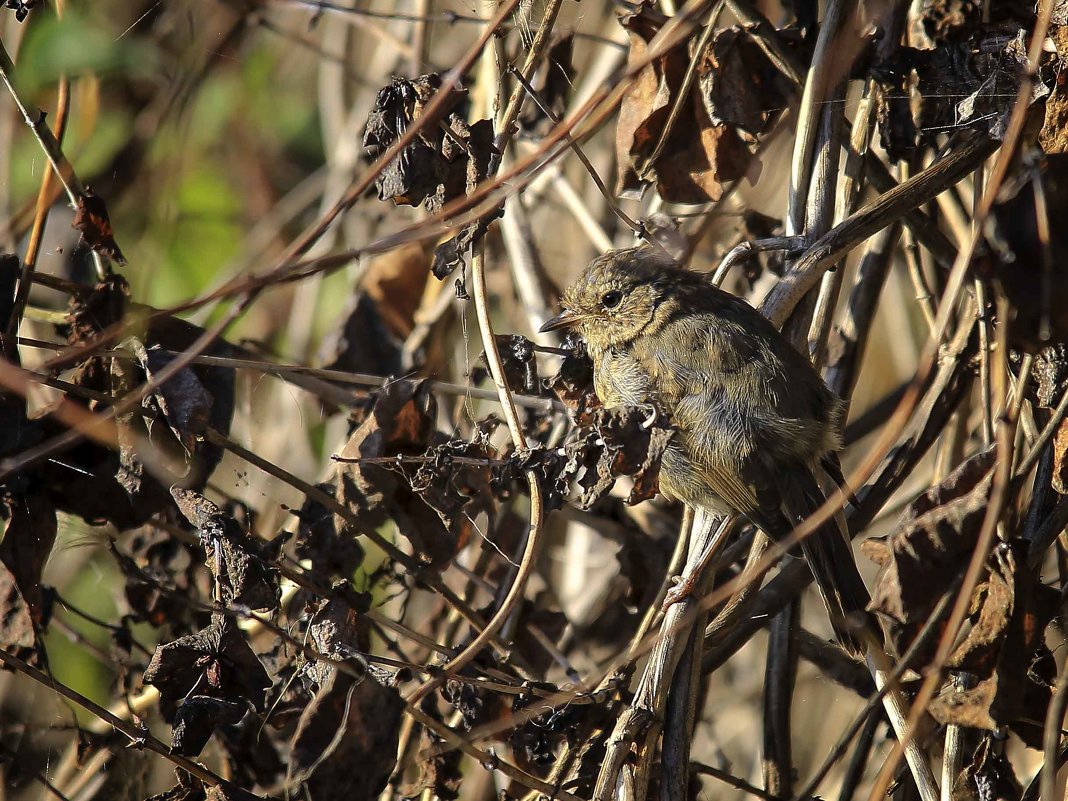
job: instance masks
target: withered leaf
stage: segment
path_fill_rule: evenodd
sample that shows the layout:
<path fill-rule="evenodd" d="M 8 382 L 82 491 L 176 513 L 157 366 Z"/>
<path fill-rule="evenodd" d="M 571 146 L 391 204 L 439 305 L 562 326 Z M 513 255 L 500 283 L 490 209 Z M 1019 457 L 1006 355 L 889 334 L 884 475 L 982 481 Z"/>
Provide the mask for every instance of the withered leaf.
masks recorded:
<path fill-rule="evenodd" d="M 464 90 L 453 90 L 440 116 L 424 121 L 420 117 L 424 107 L 442 84 L 440 76 L 431 73 L 412 80 L 395 77 L 391 83 L 379 91 L 365 131 L 364 146 L 372 156 L 376 156 L 399 138 L 417 118 L 423 123 L 418 136 L 383 170 L 376 183 L 380 199 L 408 205 L 422 204 L 431 214 L 439 211 L 451 200 L 470 194 L 476 185 L 487 177 L 496 151 L 493 146 L 493 124 L 491 120 L 481 120 L 469 125 L 460 114 L 451 112 L 464 97 Z M 485 233 L 488 221 L 504 211 L 500 206 L 492 214 L 467 224 L 451 239 L 436 248 L 431 272 L 439 279 L 446 277 L 462 262 L 464 252 Z"/>
<path fill-rule="evenodd" d="M 196 756 L 201 752 L 217 726 L 237 724 L 248 710 L 248 704 L 204 695 L 194 695 L 183 699 L 176 712 L 172 727 L 172 752 L 186 756 Z"/>
<path fill-rule="evenodd" d="M 616 192 L 633 195 L 643 183 L 655 183 L 661 198 L 676 203 L 703 203 L 719 199 L 725 183 L 746 176 L 758 163 L 738 132 L 738 126 L 713 118 L 713 113 L 742 118 L 745 124 L 761 127 L 753 113 L 746 111 L 721 74 L 723 68 L 715 57 L 699 59 L 699 76 L 682 95 L 690 54 L 684 42 L 643 67 L 622 98 L 616 133 L 616 150 L 620 173 Z M 629 65 L 645 60 L 647 47 L 666 19 L 644 0 L 633 13 L 622 16 L 620 21 L 630 34 Z M 668 129 L 673 108 L 679 109 Z M 724 65 L 732 60 L 725 54 Z"/>
<path fill-rule="evenodd" d="M 930 711 L 938 721 L 993 731 L 1007 725 L 1026 741 L 1040 747 L 1042 722 L 1051 696 L 1049 684 L 1036 674 L 1034 666 L 1045 649 L 1043 639 L 1045 628 L 1059 607 L 1059 593 L 1042 585 L 1026 565 L 1027 543 L 1017 541 L 997 546 L 988 564 L 988 575 L 973 597 L 970 629 L 949 660 L 948 665 L 976 678 L 974 685 L 961 690 L 946 692 L 932 703 Z"/>
<path fill-rule="evenodd" d="M 182 369 L 152 393 L 168 425 L 176 438 L 191 455 L 196 449 L 196 437 L 210 422 L 213 397 L 190 366 Z M 175 356 L 156 345 L 146 349 L 142 346 L 135 348 L 135 354 L 140 362 L 147 379 L 151 380 L 168 365 L 174 361 Z"/>
<path fill-rule="evenodd" d="M 463 777 L 461 770 L 462 752 L 458 749 L 443 749 L 439 747 L 442 741 L 423 727 L 418 759 L 420 774 L 418 780 L 409 785 L 403 785 L 400 790 L 402 796 L 406 798 L 415 798 L 427 790 L 433 790 L 434 795 L 442 801 L 454 801 L 458 796 Z"/>
<path fill-rule="evenodd" d="M 522 335 L 495 335 L 497 347 L 505 373 L 505 380 L 511 391 L 529 394 L 538 394 L 540 390 L 540 382 L 533 342 Z M 484 351 L 480 357 L 483 363 L 487 363 L 486 355 Z"/>
<path fill-rule="evenodd" d="M 98 196 L 88 190 L 78 199 L 72 226 L 80 232 L 85 243 L 97 253 L 121 265 L 125 265 L 126 261 L 114 238 L 114 234 L 105 202 Z"/>
<path fill-rule="evenodd" d="M 360 680 L 332 669 L 331 674 L 301 715 L 293 737 L 289 773 L 292 779 L 307 783 L 309 797 L 326 801 L 372 801 L 378 797 L 396 764 L 397 746 L 404 703 L 396 689 L 383 686 L 370 673 Z"/>
<path fill-rule="evenodd" d="M 661 460 L 675 431 L 667 415 L 656 407 L 636 407 L 597 408 L 578 421 L 585 429 L 585 436 L 567 447 L 576 452 L 576 457 L 584 472 L 578 481 L 583 491 L 578 503 L 583 508 L 588 508 L 608 492 L 619 476 L 632 476 L 635 482 L 627 501 L 628 505 L 652 498 L 659 490 L 658 480 Z"/>
<path fill-rule="evenodd" d="M 430 446 L 435 424 L 436 404 L 429 382 L 395 381 L 374 393 L 371 409 L 339 454 L 337 494 L 339 501 L 347 506 L 370 526 L 379 526 L 389 518 L 396 524 L 399 532 L 411 541 L 415 553 L 429 564 L 439 566 L 451 558 L 457 546 L 457 533 L 446 526 L 438 514 L 412 488 L 401 466 L 388 463 L 388 457 L 422 456 Z M 338 531 L 346 531 L 345 521 L 339 517 L 334 521 Z"/>
<path fill-rule="evenodd" d="M 299 523 L 295 546 L 297 558 L 309 560 L 315 569 L 325 575 L 351 576 L 363 562 L 365 554 L 359 542 L 351 533 L 337 527 L 334 513 L 309 496 L 297 514 Z M 335 495 L 335 484 L 325 483 L 317 487 L 328 495 Z"/>
<path fill-rule="evenodd" d="M 161 712 L 167 721 L 173 720 L 180 702 L 194 689 L 210 697 L 237 702 L 247 701 L 258 711 L 263 711 L 267 690 L 272 684 L 271 678 L 233 620 L 219 613 L 213 613 L 210 625 L 202 630 L 157 647 L 143 678 L 144 683 L 154 686 L 160 691 Z"/>
<path fill-rule="evenodd" d="M 577 414 L 598 404 L 593 384 L 593 365 L 580 339 L 575 341 L 571 351 L 561 362 L 558 372 L 551 378 L 546 380 L 547 386 L 572 413 Z"/>
<path fill-rule="evenodd" d="M 240 527 L 233 517 L 225 514 L 214 503 L 195 492 L 175 486 L 170 490 L 177 506 L 189 522 L 196 527 L 206 554 L 206 565 L 221 587 L 223 599 L 226 603 L 254 610 L 269 610 L 277 608 L 280 594 L 277 569 L 270 565 L 263 545 L 257 538 Z"/>
<path fill-rule="evenodd" d="M 1051 29 L 1050 36 L 1056 48 L 1058 59 L 1053 62 L 1055 73 L 1051 79 L 1051 94 L 1046 98 L 1044 123 L 1037 139 L 1043 151 L 1048 154 L 1068 154 L 1068 24 L 1061 24 Z"/>
<path fill-rule="evenodd" d="M 43 626 L 47 619 L 47 603 L 41 583 L 42 572 L 49 557 L 57 535 L 56 510 L 48 498 L 40 494 L 33 493 L 25 495 L 5 495 L 0 498 L 0 521 L 3 525 L 3 534 L 0 540 L 0 564 L 10 575 L 12 583 L 26 606 L 35 625 Z"/>
<path fill-rule="evenodd" d="M 1006 757 L 1002 748 L 997 747 L 993 738 L 983 736 L 975 751 L 954 780 L 951 798 L 955 801 L 1012 801 L 1023 797 L 1023 788 L 1015 774 L 1011 763 Z"/>
<path fill-rule="evenodd" d="M 871 608 L 889 618 L 899 629 L 917 623 L 922 625 L 946 588 L 948 577 L 955 575 L 971 554 L 987 506 L 995 451 L 988 449 L 966 461 L 941 483 L 919 496 L 905 513 L 895 531 L 885 539 L 872 539 L 865 542 L 865 552 L 883 567 L 875 587 Z"/>
<path fill-rule="evenodd" d="M 1023 172 L 1003 186 L 992 209 L 993 230 L 997 233 L 991 239 L 995 246 L 989 258 L 979 260 L 977 272 L 999 285 L 1012 304 L 1014 317 L 1010 335 L 1012 346 L 1029 353 L 1036 353 L 1046 346 L 1068 341 L 1068 283 L 1056 266 L 1057 255 L 1068 248 L 1068 226 L 1062 225 L 1063 210 L 1068 207 L 1068 153 L 1047 156 L 1038 163 L 1035 170 Z M 1048 242 L 1039 224 L 1038 213 L 1044 204 L 1047 217 Z M 1036 203 L 1036 181 L 1041 181 L 1042 204 Z M 1054 406 L 1060 400 L 1060 391 L 1051 402 Z"/>
<path fill-rule="evenodd" d="M 526 112 L 520 116 L 519 123 L 521 130 L 538 135 L 543 135 L 551 129 L 553 122 L 540 107 L 544 106 L 558 118 L 563 116 L 567 108 L 567 100 L 574 84 L 576 72 L 573 64 L 574 34 L 557 37 L 549 49 L 544 63 L 536 72 L 535 90 L 540 98 L 540 104 L 529 103 Z"/>

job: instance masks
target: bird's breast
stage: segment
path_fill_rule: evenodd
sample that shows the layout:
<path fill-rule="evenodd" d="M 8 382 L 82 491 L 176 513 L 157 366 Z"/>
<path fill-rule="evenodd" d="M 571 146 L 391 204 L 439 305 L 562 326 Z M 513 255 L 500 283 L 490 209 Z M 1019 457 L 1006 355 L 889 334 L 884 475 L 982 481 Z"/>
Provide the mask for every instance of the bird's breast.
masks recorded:
<path fill-rule="evenodd" d="M 644 404 L 655 398 L 656 393 L 652 377 L 629 349 L 607 349 L 602 352 L 594 355 L 594 386 L 599 399 L 608 408 L 619 406 Z"/>

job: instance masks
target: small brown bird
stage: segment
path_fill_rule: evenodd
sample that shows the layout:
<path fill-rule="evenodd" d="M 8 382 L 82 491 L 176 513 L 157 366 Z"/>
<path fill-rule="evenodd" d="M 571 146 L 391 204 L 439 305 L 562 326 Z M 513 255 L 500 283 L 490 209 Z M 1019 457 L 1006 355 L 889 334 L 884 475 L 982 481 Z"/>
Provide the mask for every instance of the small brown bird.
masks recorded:
<path fill-rule="evenodd" d="M 827 499 L 816 476 L 822 472 L 841 485 L 841 473 L 836 457 L 843 406 L 806 358 L 793 348 L 765 317 L 741 299 L 719 289 L 704 275 L 679 268 L 667 255 L 646 247 L 615 251 L 595 260 L 563 295 L 563 313 L 545 323 L 541 332 L 575 326 L 584 338 L 594 365 L 595 392 L 606 407 L 655 403 L 669 412 L 678 431 L 661 460 L 660 491 L 689 505 L 706 525 L 713 516 L 741 513 L 773 539 L 782 539 Z M 847 540 L 832 520 L 800 544 L 826 605 L 839 642 L 855 653 L 863 652 L 848 621 L 852 615 L 862 613 L 870 599 Z"/>

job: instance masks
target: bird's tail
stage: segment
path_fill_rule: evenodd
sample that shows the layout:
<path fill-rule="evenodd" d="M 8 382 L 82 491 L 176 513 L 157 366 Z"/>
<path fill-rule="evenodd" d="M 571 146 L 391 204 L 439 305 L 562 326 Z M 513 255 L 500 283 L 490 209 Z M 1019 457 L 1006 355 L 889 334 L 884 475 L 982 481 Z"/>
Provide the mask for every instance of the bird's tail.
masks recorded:
<path fill-rule="evenodd" d="M 870 595 L 858 570 L 849 541 L 839 526 L 837 518 L 833 517 L 801 541 L 801 547 L 821 596 L 826 606 L 835 635 L 842 646 L 858 657 L 864 655 L 863 631 L 872 624 L 867 608 L 870 601 Z M 797 483 L 797 498 L 784 498 L 785 511 L 791 520 L 798 521 L 810 515 L 822 506 L 827 499 L 815 477 L 807 471 L 797 471 L 805 474 Z"/>

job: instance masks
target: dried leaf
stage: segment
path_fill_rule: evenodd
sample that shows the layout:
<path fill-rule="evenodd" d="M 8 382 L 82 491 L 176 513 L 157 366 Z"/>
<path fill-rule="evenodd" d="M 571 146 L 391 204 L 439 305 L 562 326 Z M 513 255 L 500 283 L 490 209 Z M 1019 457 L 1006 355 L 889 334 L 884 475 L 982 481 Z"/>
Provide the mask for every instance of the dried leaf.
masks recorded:
<path fill-rule="evenodd" d="M 546 381 L 548 387 L 572 413 L 578 414 L 599 404 L 593 385 L 593 364 L 586 352 L 584 344 L 579 340 L 569 340 L 567 344 L 571 345 L 571 351 L 562 361 L 556 375 Z"/>
<path fill-rule="evenodd" d="M 541 388 L 533 342 L 524 336 L 517 335 L 496 335 L 495 339 L 505 374 L 505 381 L 513 392 L 529 394 L 538 394 Z M 483 364 L 488 364 L 485 351 L 479 356 Z"/>
<path fill-rule="evenodd" d="M 954 575 L 971 554 L 987 507 L 994 457 L 994 449 L 989 449 L 966 461 L 940 484 L 919 496 L 906 512 L 893 534 L 884 539 L 873 539 L 865 542 L 865 551 L 883 567 L 875 588 L 871 608 L 888 617 L 899 630 L 924 622 L 946 588 L 948 576 Z"/>
<path fill-rule="evenodd" d="M 974 685 L 963 690 L 947 692 L 933 702 L 929 710 L 938 721 L 994 731 L 1006 725 L 1035 747 L 1041 747 L 1041 726 L 1051 695 L 1049 682 L 1033 670 L 1045 652 L 1044 631 L 1060 605 L 1059 593 L 1042 585 L 1026 565 L 1027 543 L 1019 541 L 1012 544 L 997 546 L 990 559 L 988 575 L 973 597 L 970 628 L 964 640 L 951 656 L 948 665 L 976 678 Z"/>
<path fill-rule="evenodd" d="M 248 704 L 204 695 L 195 695 L 184 698 L 176 711 L 172 727 L 172 752 L 186 756 L 198 756 L 217 727 L 237 724 L 248 711 Z"/>
<path fill-rule="evenodd" d="M 176 504 L 188 521 L 196 527 L 206 554 L 206 565 L 219 584 L 224 602 L 254 610 L 271 610 L 278 607 L 280 593 L 277 570 L 271 566 L 263 545 L 256 537 L 240 527 L 233 517 L 225 514 L 214 503 L 195 492 L 175 486 L 171 491 Z"/>
<path fill-rule="evenodd" d="M 413 798 L 419 796 L 426 790 L 432 790 L 435 797 L 444 801 L 455 801 L 458 797 L 463 778 L 461 767 L 463 755 L 460 749 L 441 749 L 442 741 L 423 727 L 418 759 L 419 779 L 410 785 L 404 785 L 399 789 L 403 798 Z"/>
<path fill-rule="evenodd" d="M 1050 35 L 1057 52 L 1057 60 L 1053 66 L 1055 72 L 1051 82 L 1051 93 L 1046 99 L 1044 121 L 1038 139 L 1039 145 L 1046 154 L 1061 154 L 1068 153 L 1068 25 L 1062 24 L 1056 27 L 1051 28 Z"/>
<path fill-rule="evenodd" d="M 379 460 L 390 457 L 423 455 L 430 446 L 435 424 L 436 404 L 429 382 L 396 381 L 375 392 L 370 411 L 339 454 L 337 498 L 371 526 L 379 526 L 388 519 L 394 520 L 400 533 L 411 541 L 415 553 L 429 564 L 441 566 L 452 556 L 457 546 L 457 535 L 444 524 L 438 514 L 413 490 L 401 468 L 394 465 L 361 460 Z M 334 524 L 343 532 L 347 524 L 339 517 Z"/>
<path fill-rule="evenodd" d="M 232 619 L 218 613 L 213 613 L 210 625 L 202 630 L 157 647 L 143 677 L 144 683 L 154 686 L 160 691 L 160 707 L 165 720 L 173 721 L 179 705 L 194 688 L 211 697 L 240 703 L 247 702 L 260 712 L 264 709 L 267 688 L 272 684 L 271 678 Z"/>
<path fill-rule="evenodd" d="M 1048 344 L 1068 341 L 1068 281 L 1057 267 L 1057 255 L 1068 249 L 1068 227 L 1062 223 L 1068 204 L 1068 153 L 1044 157 L 1034 170 L 1024 171 L 1003 186 L 992 211 L 995 251 L 977 264 L 979 274 L 998 284 L 1012 303 L 1014 318 L 1010 327 L 1011 343 L 1014 347 L 1033 354 Z M 1035 180 L 1040 180 L 1047 215 L 1048 247 L 1038 222 L 1038 210 L 1043 207 L 1035 202 Z"/>
<path fill-rule="evenodd" d="M 998 747 L 993 738 L 985 737 L 980 740 L 975 751 L 954 780 L 951 797 L 953 801 L 1014 801 L 1023 797 L 1023 788 L 1016 776 L 1011 763 L 1006 757 L 1002 748 Z"/>
<path fill-rule="evenodd" d="M 292 751 L 288 774 L 297 781 L 306 782 L 309 797 L 323 801 L 375 801 L 396 765 L 397 746 L 404 703 L 396 689 L 385 687 L 368 674 L 360 681 L 333 669 L 331 674 L 302 714 L 292 741 Z"/>
<path fill-rule="evenodd" d="M 71 225 L 80 232 L 83 240 L 92 250 L 121 265 L 125 265 L 126 261 L 116 242 L 105 202 L 98 196 L 87 189 L 85 194 L 78 198 L 75 214 Z"/>
<path fill-rule="evenodd" d="M 35 625 L 42 626 L 46 624 L 50 604 L 41 585 L 42 574 L 55 542 L 57 531 L 56 511 L 49 499 L 39 493 L 21 496 L 6 495 L 0 498 L 0 519 L 5 527 L 0 542 L 0 563 L 10 574 L 12 583 L 26 606 Z"/>
<path fill-rule="evenodd" d="M 583 508 L 589 508 L 609 491 L 619 476 L 633 476 L 634 485 L 627 500 L 628 505 L 652 498 L 658 491 L 658 479 L 661 459 L 675 431 L 664 413 L 653 407 L 617 407 L 610 410 L 600 406 L 578 421 L 585 429 L 585 436 L 566 447 L 573 453 L 583 472 L 579 484 L 583 491 L 578 503 Z"/>
<path fill-rule="evenodd" d="M 576 71 L 573 62 L 574 34 L 562 36 L 558 36 L 549 49 L 544 62 L 537 70 L 534 88 L 540 100 L 540 104 L 528 103 L 526 112 L 520 116 L 519 123 L 521 131 L 536 136 L 545 135 L 554 124 L 541 108 L 542 104 L 558 118 L 563 117 L 567 109 L 568 99 L 575 81 Z"/>
<path fill-rule="evenodd" d="M 616 149 L 620 173 L 616 192 L 633 194 L 644 183 L 654 182 L 661 197 L 674 203 L 703 203 L 719 199 L 725 183 L 749 174 L 758 164 L 738 132 L 738 126 L 711 116 L 739 117 L 745 126 L 762 127 L 757 110 L 730 88 L 737 82 L 738 71 L 726 75 L 726 64 L 734 64 L 736 54 L 730 54 L 733 35 L 728 35 L 722 47 L 722 63 L 713 54 L 699 57 L 698 80 L 692 82 L 687 95 L 681 96 L 690 55 L 684 42 L 643 67 L 622 98 L 616 133 Z M 629 65 L 645 60 L 648 44 L 666 20 L 645 0 L 636 11 L 620 18 L 630 37 Z M 669 131 L 665 129 L 675 105 L 680 109 Z M 770 102 L 764 108 L 775 107 Z"/>
<path fill-rule="evenodd" d="M 425 123 L 415 139 L 389 164 L 376 181 L 380 200 L 392 199 L 396 204 L 423 205 L 431 214 L 440 211 L 450 200 L 471 194 L 477 184 L 487 178 L 494 155 L 492 120 L 481 120 L 469 125 L 460 114 L 449 113 L 463 98 L 465 91 L 454 89 L 440 116 Z M 437 74 L 428 74 L 412 80 L 394 77 L 392 83 L 379 91 L 365 131 L 364 146 L 372 156 L 376 156 L 398 139 L 421 114 L 425 105 L 443 83 Z M 431 271 L 439 279 L 446 277 L 462 262 L 464 251 L 485 233 L 488 221 L 504 212 L 501 206 L 496 212 L 466 225 L 451 239 L 437 247 Z"/>

